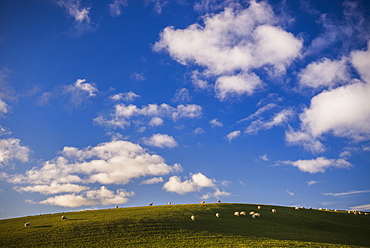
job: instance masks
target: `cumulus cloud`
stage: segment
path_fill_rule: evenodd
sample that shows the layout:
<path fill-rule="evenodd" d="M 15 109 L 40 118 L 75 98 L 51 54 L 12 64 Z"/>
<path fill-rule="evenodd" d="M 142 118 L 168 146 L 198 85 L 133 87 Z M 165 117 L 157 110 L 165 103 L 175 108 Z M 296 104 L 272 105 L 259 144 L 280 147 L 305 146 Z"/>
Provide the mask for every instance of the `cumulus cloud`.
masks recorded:
<path fill-rule="evenodd" d="M 370 64 L 370 41 L 368 41 L 367 46 L 367 51 L 353 51 L 350 56 L 351 57 L 351 61 L 353 65 L 360 75 L 363 80 L 369 84 L 370 84 L 370 72 L 368 68 L 369 68 Z"/>
<path fill-rule="evenodd" d="M 148 179 L 141 182 L 141 184 L 147 185 L 150 184 L 154 184 L 159 183 L 164 181 L 163 178 L 164 177 L 154 177 L 149 179 Z"/>
<path fill-rule="evenodd" d="M 188 90 L 185 88 L 181 88 L 177 90 L 173 99 L 171 99 L 175 102 L 187 102 L 191 101 L 191 97 Z"/>
<path fill-rule="evenodd" d="M 163 189 L 164 189 L 169 192 L 173 192 L 179 194 L 185 194 L 191 192 L 195 192 L 199 191 L 203 188 L 208 187 L 215 187 L 215 180 L 207 177 L 201 173 L 196 173 L 198 174 L 192 174 L 190 179 L 182 181 L 180 177 L 178 176 L 174 176 L 170 177 L 168 182 L 167 182 L 163 185 Z"/>
<path fill-rule="evenodd" d="M 286 129 L 285 136 L 285 141 L 286 141 L 288 145 L 301 145 L 304 149 L 313 153 L 317 153 L 324 152 L 325 148 L 323 144 L 316 138 L 309 134 L 305 132 L 299 131 L 294 131 L 290 126 L 287 131 Z"/>
<path fill-rule="evenodd" d="M 86 102 L 88 98 L 95 97 L 97 92 L 99 92 L 99 91 L 94 83 L 86 83 L 86 79 L 77 79 L 75 83 L 72 85 L 65 85 L 63 88 L 62 94 L 64 95 L 68 95 L 69 96 L 69 100 L 72 105 L 74 108 L 78 108 L 82 107 L 85 102 Z"/>
<path fill-rule="evenodd" d="M 150 120 L 149 125 L 150 126 L 154 127 L 155 126 L 159 126 L 163 125 L 164 120 L 162 118 L 158 117 L 154 117 Z"/>
<path fill-rule="evenodd" d="M 10 161 L 14 160 L 18 160 L 24 162 L 28 162 L 29 160 L 30 149 L 27 147 L 23 146 L 20 144 L 20 140 L 15 138 L 10 138 L 6 139 L 1 139 L 0 142 L 0 167 L 4 165 L 7 165 Z"/>
<path fill-rule="evenodd" d="M 3 113 L 8 113 L 9 109 L 9 107 L 0 97 L 0 114 Z"/>
<path fill-rule="evenodd" d="M 230 143 L 233 139 L 234 139 L 240 136 L 241 132 L 240 130 L 235 130 L 237 131 L 230 132 L 226 137 Z"/>
<path fill-rule="evenodd" d="M 177 146 L 178 145 L 174 138 L 173 137 L 166 134 L 153 134 L 151 137 L 147 138 L 143 138 L 144 145 L 145 144 L 151 146 L 162 148 L 172 148 Z"/>
<path fill-rule="evenodd" d="M 256 134 L 258 131 L 263 130 L 267 130 L 273 128 L 274 126 L 278 126 L 283 124 L 287 122 L 291 117 L 295 113 L 290 109 L 284 109 L 278 113 L 273 116 L 269 121 L 263 121 L 259 120 L 259 119 L 254 121 L 246 128 L 245 133 L 250 134 Z"/>
<path fill-rule="evenodd" d="M 264 67 L 270 74 L 279 75 L 284 74 L 287 68 L 293 60 L 299 56 L 302 46 L 302 41 L 290 33 L 278 27 L 278 19 L 273 12 L 271 6 L 264 2 L 250 1 L 249 7 L 245 9 L 237 8 L 228 8 L 217 14 L 203 16 L 203 24 L 193 24 L 184 29 L 177 29 L 173 27 L 167 27 L 160 33 L 160 40 L 152 47 L 156 51 L 166 51 L 175 60 L 184 65 L 196 65 L 204 68 L 204 72 L 194 71 L 193 82 L 199 88 L 208 88 L 210 83 L 200 78 L 217 79 L 214 87 L 217 97 L 221 100 L 246 94 L 252 94 L 263 84 L 258 75 L 254 74 L 252 70 Z"/>
<path fill-rule="evenodd" d="M 299 84 L 303 87 L 307 87 L 316 89 L 323 87 L 327 87 L 331 88 L 339 84 L 343 83 L 347 83 L 350 79 L 349 70 L 346 59 L 339 60 L 337 61 L 333 61 L 327 58 L 325 58 L 318 62 L 314 62 L 310 64 L 298 74 Z"/>
<path fill-rule="evenodd" d="M 50 183 L 52 184 L 46 185 L 35 185 L 23 187 L 15 187 L 14 189 L 21 192 L 38 192 L 38 193 L 46 195 L 64 193 L 78 193 L 82 191 L 85 191 L 91 188 L 88 187 L 75 184 L 68 183 L 64 184 L 60 184 L 55 182 Z"/>
<path fill-rule="evenodd" d="M 213 192 L 209 192 L 205 194 L 203 194 L 200 198 L 200 199 L 204 199 L 205 200 L 210 198 L 214 198 L 221 199 L 219 198 L 229 196 L 232 194 L 226 191 L 222 191 L 217 188 L 216 188 L 214 192 L 212 193 Z"/>
<path fill-rule="evenodd" d="M 328 169 L 331 168 L 347 168 L 352 167 L 352 164 L 347 161 L 343 159 L 328 159 L 324 157 L 317 157 L 319 158 L 308 160 L 286 161 L 281 161 L 281 163 L 291 165 L 297 167 L 300 171 L 305 172 L 311 173 L 312 174 L 320 172 L 323 173 Z"/>
<path fill-rule="evenodd" d="M 119 189 L 115 192 L 108 189 L 104 186 L 99 189 L 86 191 L 81 194 L 69 194 L 61 195 L 50 197 L 45 200 L 39 202 L 40 204 L 53 205 L 65 207 L 69 207 L 73 208 L 78 207 L 90 205 L 104 205 L 121 204 L 125 203 L 129 200 L 128 197 L 135 195 L 134 192 L 128 192 L 122 189 Z"/>
<path fill-rule="evenodd" d="M 128 6 L 128 4 L 127 0 L 113 0 L 113 1 L 109 6 L 110 15 L 113 17 L 120 16 L 122 13 L 122 7 L 124 7 Z"/>
<path fill-rule="evenodd" d="M 76 184 L 100 183 L 101 184 L 127 184 L 132 180 L 140 177 L 164 175 L 181 170 L 181 166 L 177 164 L 171 166 L 166 164 L 164 159 L 160 156 L 155 154 L 149 154 L 142 146 L 126 141 L 117 140 L 100 144 L 94 147 L 87 147 L 83 149 L 79 149 L 72 147 L 64 147 L 60 156 L 52 160 L 45 162 L 41 168 L 33 168 L 29 170 L 24 174 L 8 175 L 6 181 L 17 184 L 48 185 L 55 183 L 62 186 L 69 183 Z"/>
<path fill-rule="evenodd" d="M 120 93 L 113 95 L 109 98 L 113 99 L 111 100 L 118 101 L 133 102 L 135 99 L 140 97 L 141 96 L 134 93 L 135 92 L 129 91 L 131 92 Z"/>
<path fill-rule="evenodd" d="M 141 108 L 140 108 L 135 105 L 131 104 L 130 105 L 120 104 L 115 105 L 114 110 L 109 119 L 102 116 L 99 116 L 94 119 L 94 122 L 102 126 L 109 128 L 114 128 L 118 127 L 123 129 L 130 125 L 130 120 L 133 118 L 151 118 L 152 124 L 160 124 L 159 119 L 152 119 L 155 118 L 169 118 L 176 121 L 182 118 L 197 118 L 201 116 L 202 112 L 202 107 L 198 105 L 192 104 L 183 105 L 181 104 L 176 107 L 176 108 L 164 103 L 160 105 L 156 104 L 150 104 Z"/>

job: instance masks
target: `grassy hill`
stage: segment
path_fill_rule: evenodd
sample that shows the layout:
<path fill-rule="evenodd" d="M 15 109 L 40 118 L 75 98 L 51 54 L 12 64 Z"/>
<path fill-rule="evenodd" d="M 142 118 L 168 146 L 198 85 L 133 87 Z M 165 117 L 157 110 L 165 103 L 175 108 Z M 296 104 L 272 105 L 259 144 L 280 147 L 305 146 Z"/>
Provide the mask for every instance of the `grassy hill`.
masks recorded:
<path fill-rule="evenodd" d="M 243 204 L 216 203 L 218 204 L 192 204 L 110 209 L 35 216 L 0 220 L 0 247 L 358 247 L 362 246 L 370 247 L 370 216 L 348 214 L 344 212 L 335 212 L 303 209 L 297 210 L 287 207 L 261 205 L 263 209 L 257 210 L 257 205 Z M 248 214 L 251 210 L 261 213 L 261 219 L 252 219 Z M 247 216 L 233 216 L 234 211 L 247 211 Z M 22 225 L 26 222 L 31 222 L 31 226 L 26 228 Z M 65 215 L 69 218 L 63 221 L 61 215 Z M 190 219 L 191 215 L 196 217 L 195 222 Z M 272 208 L 276 209 L 278 213 L 271 213 Z M 216 212 L 220 213 L 220 219 L 215 216 Z"/>

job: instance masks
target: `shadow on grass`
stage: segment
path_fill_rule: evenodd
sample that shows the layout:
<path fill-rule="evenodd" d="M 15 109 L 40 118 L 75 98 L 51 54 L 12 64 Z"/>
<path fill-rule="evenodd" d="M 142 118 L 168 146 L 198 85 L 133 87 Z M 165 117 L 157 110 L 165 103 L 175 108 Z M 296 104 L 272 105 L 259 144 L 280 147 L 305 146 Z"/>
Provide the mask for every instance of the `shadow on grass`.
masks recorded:
<path fill-rule="evenodd" d="M 36 226 L 33 228 L 49 228 L 54 226 L 51 225 L 46 225 L 42 226 Z"/>

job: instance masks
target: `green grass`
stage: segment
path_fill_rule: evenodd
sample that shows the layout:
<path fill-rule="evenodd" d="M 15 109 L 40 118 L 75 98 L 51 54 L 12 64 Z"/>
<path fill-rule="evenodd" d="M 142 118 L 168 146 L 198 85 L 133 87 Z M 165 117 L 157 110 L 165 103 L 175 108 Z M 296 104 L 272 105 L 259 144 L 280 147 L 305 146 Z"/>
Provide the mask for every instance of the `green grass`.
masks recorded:
<path fill-rule="evenodd" d="M 331 212 L 305 209 L 295 210 L 293 208 L 262 205 L 262 210 L 257 210 L 256 205 L 242 204 L 223 204 L 194 204 L 110 209 L 35 216 L 0 220 L 0 247 L 362 247 L 370 247 L 370 216 L 349 214 L 342 212 Z M 248 213 L 253 210 L 261 213 L 261 219 L 253 219 L 249 216 L 233 216 L 234 211 L 244 211 Z M 31 222 L 31 226 L 27 228 L 23 226 L 25 222 Z M 191 215 L 197 216 L 195 222 L 190 219 Z M 278 209 L 276 214 L 271 212 L 272 208 Z M 214 217 L 217 212 L 221 214 L 220 218 Z M 68 219 L 62 220 L 61 215 L 66 215 Z"/>

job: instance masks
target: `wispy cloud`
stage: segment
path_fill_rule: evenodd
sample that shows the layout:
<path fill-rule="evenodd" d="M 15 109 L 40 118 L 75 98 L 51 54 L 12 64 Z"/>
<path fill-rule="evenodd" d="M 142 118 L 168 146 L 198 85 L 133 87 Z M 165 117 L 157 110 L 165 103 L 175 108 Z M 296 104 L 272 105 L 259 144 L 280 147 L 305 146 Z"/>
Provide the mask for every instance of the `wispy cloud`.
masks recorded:
<path fill-rule="evenodd" d="M 290 165 L 297 167 L 300 171 L 307 172 L 312 174 L 320 172 L 323 173 L 328 169 L 331 168 L 347 168 L 352 167 L 352 164 L 347 161 L 343 159 L 328 159 L 324 157 L 317 157 L 319 158 L 308 160 L 286 161 L 282 161 L 278 162 L 278 164 L 280 163 Z"/>
<path fill-rule="evenodd" d="M 290 191 L 286 189 L 286 191 L 290 196 L 294 196 L 295 194 L 296 193 L 290 192 Z"/>
<path fill-rule="evenodd" d="M 338 196 L 342 197 L 346 196 L 350 196 L 359 194 L 370 193 L 370 190 L 366 190 L 356 191 L 352 190 L 352 191 L 337 193 L 323 193 L 323 195 L 333 196 L 337 197 Z"/>
<path fill-rule="evenodd" d="M 369 211 L 370 209 L 370 204 L 363 204 L 365 205 L 354 206 L 349 208 L 349 210 L 355 211 L 353 210 L 362 211 Z"/>
<path fill-rule="evenodd" d="M 109 8 L 110 14 L 112 17 L 116 17 L 121 15 L 122 13 L 122 7 L 124 7 L 128 6 L 128 1 L 126 0 L 113 0 L 113 1 L 110 5 L 109 3 Z"/>

